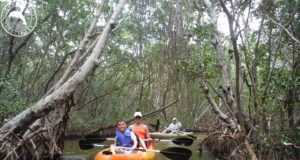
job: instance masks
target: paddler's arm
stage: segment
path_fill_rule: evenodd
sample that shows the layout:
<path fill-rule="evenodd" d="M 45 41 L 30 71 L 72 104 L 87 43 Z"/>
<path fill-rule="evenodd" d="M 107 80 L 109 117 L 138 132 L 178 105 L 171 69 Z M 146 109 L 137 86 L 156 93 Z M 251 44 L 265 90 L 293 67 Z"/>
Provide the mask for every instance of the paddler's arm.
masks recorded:
<path fill-rule="evenodd" d="M 115 136 L 114 145 L 117 146 L 117 136 Z"/>
<path fill-rule="evenodd" d="M 178 121 L 178 128 L 179 130 L 182 126 L 181 122 Z"/>
<path fill-rule="evenodd" d="M 146 131 L 145 139 L 147 139 L 152 140 L 152 138 L 150 136 L 148 127 L 145 125 Z M 153 139 L 153 141 L 151 142 L 157 142 L 159 140 L 157 139 Z M 149 143 L 149 142 L 148 141 L 148 143 Z"/>
<path fill-rule="evenodd" d="M 149 130 L 147 126 L 145 125 L 146 132 L 145 135 L 145 139 L 151 139 L 149 132 Z"/>
<path fill-rule="evenodd" d="M 135 134 L 132 132 L 131 132 L 130 136 L 131 134 L 131 138 L 133 142 L 133 146 L 130 148 L 135 149 L 136 149 L 138 144 L 137 138 Z"/>
<path fill-rule="evenodd" d="M 148 149 L 147 148 L 145 144 L 145 141 L 142 139 L 140 139 L 140 143 L 144 149 Z"/>
<path fill-rule="evenodd" d="M 112 153 L 115 154 L 116 154 L 116 150 L 115 146 L 117 145 L 117 135 L 115 138 L 114 144 L 113 144 L 110 146 L 111 150 Z"/>
<path fill-rule="evenodd" d="M 173 126 L 173 123 L 172 123 L 168 126 L 167 130 L 172 130 Z"/>

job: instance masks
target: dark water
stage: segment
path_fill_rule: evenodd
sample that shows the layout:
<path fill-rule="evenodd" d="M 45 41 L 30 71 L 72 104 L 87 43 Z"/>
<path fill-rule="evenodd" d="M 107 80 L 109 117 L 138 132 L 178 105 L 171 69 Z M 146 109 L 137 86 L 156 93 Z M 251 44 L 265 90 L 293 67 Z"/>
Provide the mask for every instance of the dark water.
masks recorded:
<path fill-rule="evenodd" d="M 88 160 L 92 160 L 93 158 L 96 154 L 97 153 L 103 149 L 104 148 L 98 147 L 94 147 L 93 149 L 87 150 L 82 150 L 80 149 L 78 144 L 78 140 L 66 140 L 65 142 L 64 155 L 80 155 L 88 159 Z M 199 151 L 199 143 L 205 138 L 206 134 L 195 134 L 194 136 L 198 137 L 194 141 L 193 145 L 184 148 L 190 149 L 193 153 L 190 159 L 191 160 L 213 160 L 214 156 L 209 152 L 205 150 L 203 150 L 201 154 Z M 171 142 L 158 142 L 154 144 L 155 148 L 156 149 L 161 150 L 170 147 L 182 147 L 177 145 L 176 145 Z M 164 155 L 157 153 L 156 154 L 156 160 L 168 160 Z M 102 143 L 100 144 L 109 144 L 114 143 L 111 141 L 107 141 Z"/>

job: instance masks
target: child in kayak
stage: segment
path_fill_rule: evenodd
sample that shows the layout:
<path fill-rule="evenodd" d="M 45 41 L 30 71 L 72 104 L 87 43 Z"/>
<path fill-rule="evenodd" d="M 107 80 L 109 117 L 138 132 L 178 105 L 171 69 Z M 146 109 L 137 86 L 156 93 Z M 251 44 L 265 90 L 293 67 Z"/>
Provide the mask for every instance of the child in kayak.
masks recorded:
<path fill-rule="evenodd" d="M 113 154 L 118 153 L 127 154 L 131 153 L 135 153 L 136 151 L 135 149 L 137 148 L 139 140 L 137 136 L 132 132 L 130 128 L 127 128 L 127 124 L 126 124 L 125 120 L 118 120 L 117 122 L 116 139 L 114 145 L 111 146 L 111 150 Z M 130 149 L 118 149 L 114 146 L 123 147 L 127 147 Z"/>

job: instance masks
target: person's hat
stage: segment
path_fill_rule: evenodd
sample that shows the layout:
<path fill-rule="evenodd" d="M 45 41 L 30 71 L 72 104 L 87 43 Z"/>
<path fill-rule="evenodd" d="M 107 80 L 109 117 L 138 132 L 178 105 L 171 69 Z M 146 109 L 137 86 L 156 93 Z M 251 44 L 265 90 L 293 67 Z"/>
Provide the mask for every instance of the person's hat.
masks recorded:
<path fill-rule="evenodd" d="M 173 120 L 173 121 L 178 119 L 174 117 Z"/>
<path fill-rule="evenodd" d="M 142 117 L 142 113 L 140 112 L 135 112 L 134 115 L 134 117 Z"/>

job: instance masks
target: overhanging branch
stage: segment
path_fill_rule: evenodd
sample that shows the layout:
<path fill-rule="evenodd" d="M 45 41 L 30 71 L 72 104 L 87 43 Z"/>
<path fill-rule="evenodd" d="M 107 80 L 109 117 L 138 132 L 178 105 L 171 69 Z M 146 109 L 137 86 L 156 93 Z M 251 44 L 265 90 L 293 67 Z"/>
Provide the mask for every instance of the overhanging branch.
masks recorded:
<path fill-rule="evenodd" d="M 179 102 L 181 100 L 176 99 L 178 100 L 175 100 L 172 102 L 160 108 L 153 111 L 147 113 L 143 115 L 143 118 L 145 118 L 161 112 L 167 108 L 168 108 Z M 108 130 L 113 128 L 116 126 L 113 124 L 111 125 L 110 125 L 106 127 L 102 127 L 92 131 L 87 134 L 88 135 L 94 135 L 103 130 Z M 126 119 L 126 123 L 130 123 L 130 122 L 134 121 L 134 118 L 131 119 L 127 120 Z"/>

